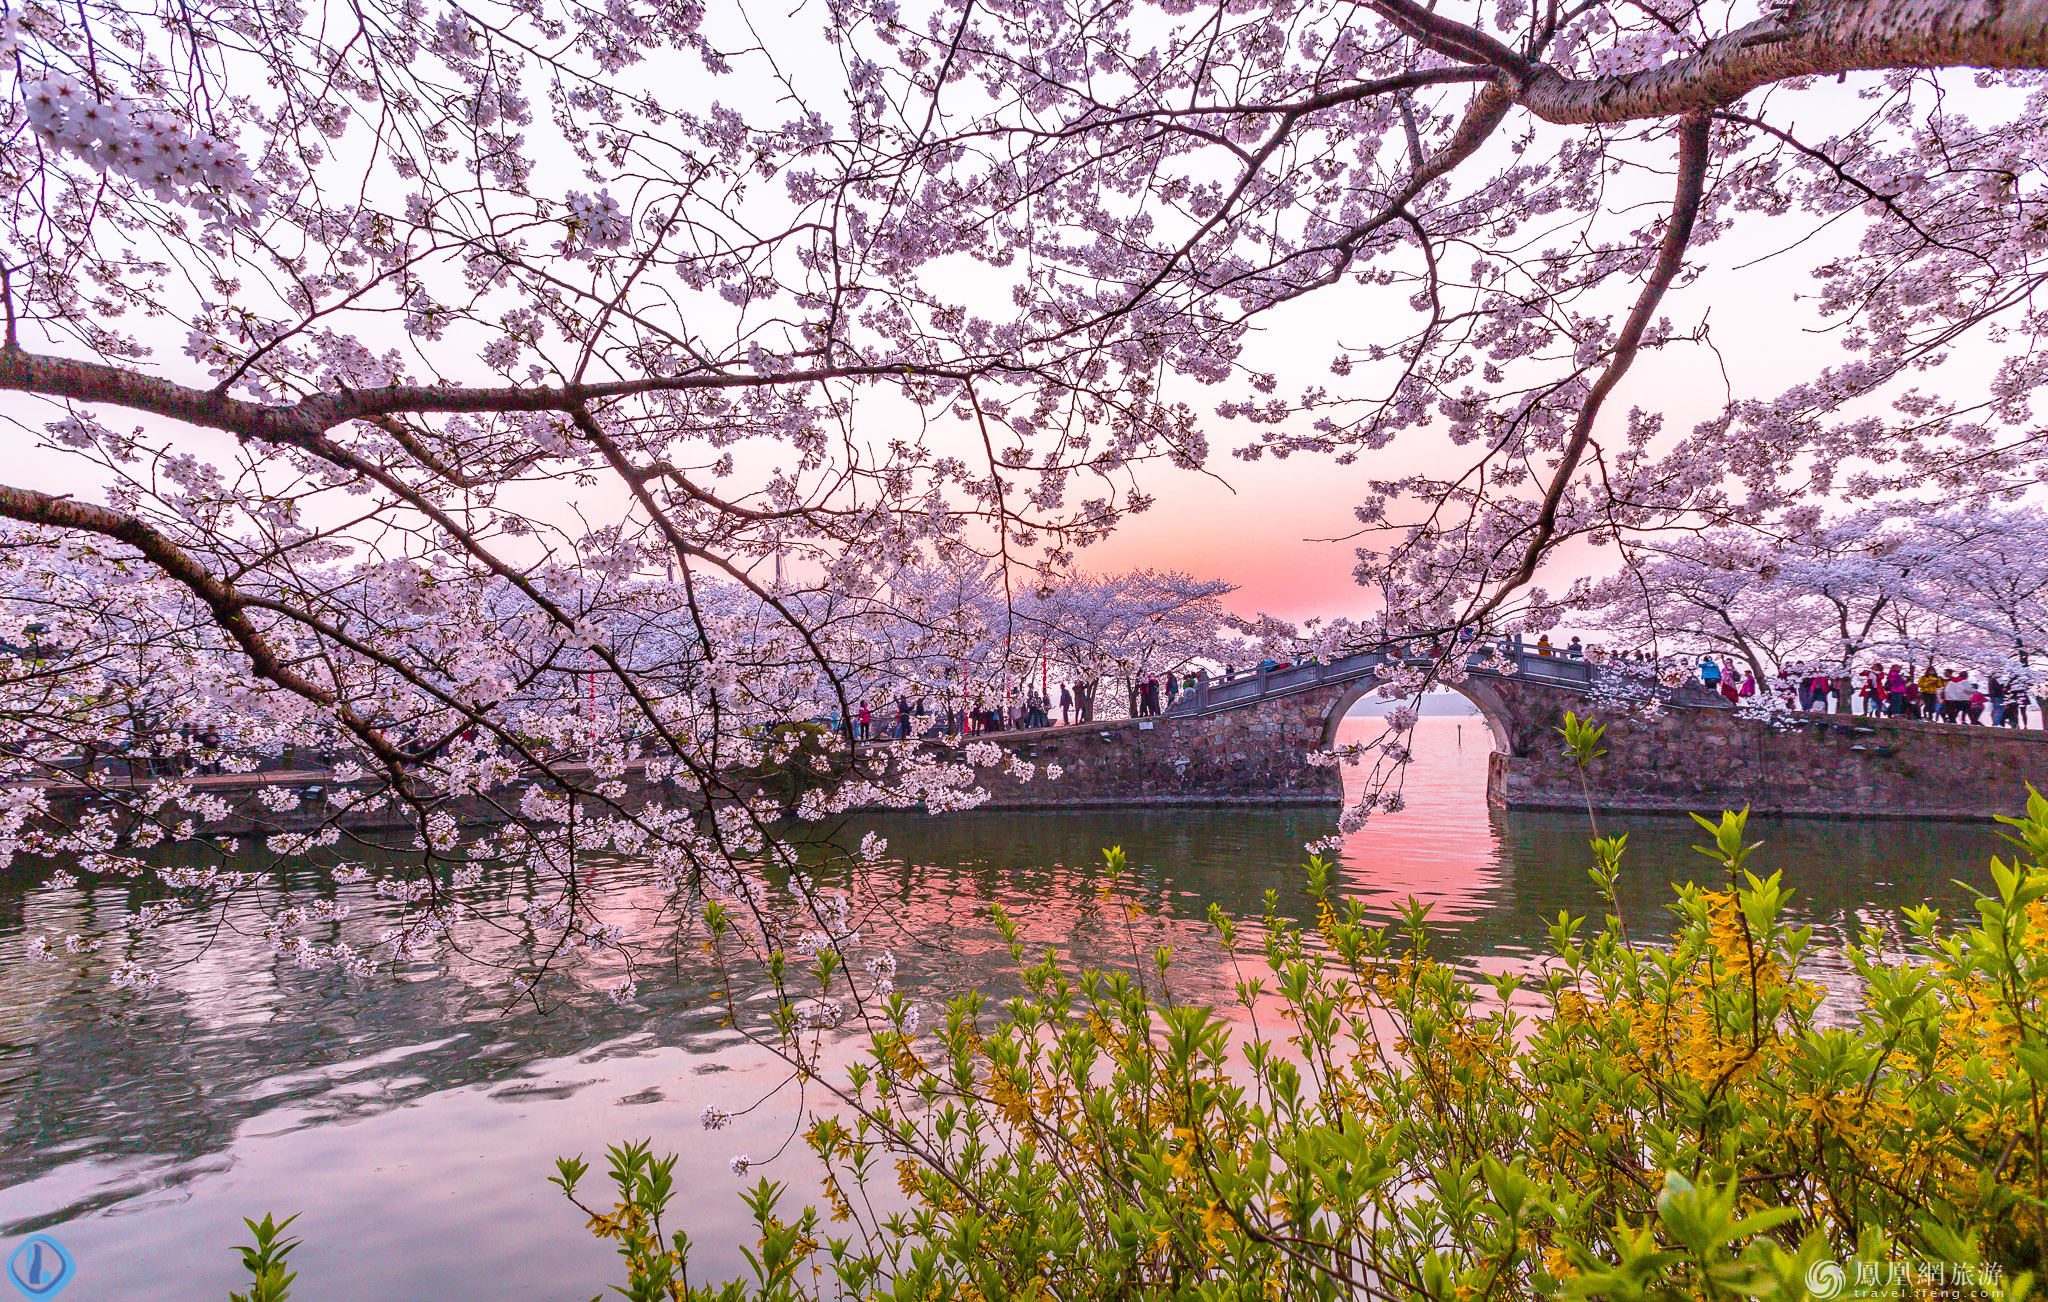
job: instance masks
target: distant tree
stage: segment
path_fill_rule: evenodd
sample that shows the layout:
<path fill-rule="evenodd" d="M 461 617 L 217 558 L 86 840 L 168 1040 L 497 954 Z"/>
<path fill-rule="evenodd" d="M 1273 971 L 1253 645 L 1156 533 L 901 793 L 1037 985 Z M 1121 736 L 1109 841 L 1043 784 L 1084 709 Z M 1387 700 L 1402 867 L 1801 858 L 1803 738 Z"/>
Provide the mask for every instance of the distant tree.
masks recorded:
<path fill-rule="evenodd" d="M 1116 680 L 1127 705 L 1145 678 L 1187 673 L 1200 662 L 1220 660 L 1234 644 L 1222 598 L 1237 589 L 1234 584 L 1149 568 L 1108 575 L 1073 573 L 1048 577 L 1043 588 L 1028 595 L 1019 607 L 1019 625 L 1029 629 L 1040 653 L 1064 675 L 1093 689 L 1103 677 Z"/>
<path fill-rule="evenodd" d="M 2048 663 L 2048 516 L 2034 506 L 1975 503 L 1963 507 L 1919 510 L 1875 509 L 1828 516 L 1816 508 L 1789 513 L 1767 529 L 1720 529 L 1635 550 L 1620 572 L 1578 585 L 1571 598 L 1576 610 L 1623 642 L 1652 641 L 1685 653 L 1719 649 L 1744 657 L 1761 675 L 1779 667 L 1845 672 L 1874 658 L 1926 664 L 1953 659 L 1998 673 L 2007 683 L 2034 678 L 2034 667 Z"/>
<path fill-rule="evenodd" d="M 1603 632 L 1601 640 L 1661 657 L 1711 654 L 1738 657 L 1762 680 L 1799 653 L 1812 623 L 1787 600 L 1766 557 L 1768 543 L 1749 533 L 1733 530 L 1718 530 L 1639 548 L 1617 573 L 1578 585 L 1568 600 Z"/>
<path fill-rule="evenodd" d="M 1980 504 L 1931 514 L 1917 524 L 1938 559 L 1907 588 L 1908 598 L 1924 608 L 1940 612 L 1968 631 L 1959 636 L 1965 651 L 1992 661 L 2039 668 L 2048 664 L 2048 513 L 2029 505 L 2003 507 Z"/>

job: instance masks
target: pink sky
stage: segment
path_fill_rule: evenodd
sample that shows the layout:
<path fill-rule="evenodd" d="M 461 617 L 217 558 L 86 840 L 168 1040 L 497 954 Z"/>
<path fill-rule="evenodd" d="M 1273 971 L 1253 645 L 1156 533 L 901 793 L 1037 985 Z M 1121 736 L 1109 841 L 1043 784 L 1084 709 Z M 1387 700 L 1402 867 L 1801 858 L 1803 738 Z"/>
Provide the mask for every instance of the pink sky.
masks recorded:
<path fill-rule="evenodd" d="M 1244 428 L 1216 422 L 1208 474 L 1153 467 L 1139 477 L 1158 504 L 1146 514 L 1127 518 L 1110 539 L 1079 554 L 1078 566 L 1091 571 L 1115 571 L 1144 566 L 1184 571 L 1202 578 L 1221 578 L 1240 585 L 1228 604 L 1239 615 L 1267 613 L 1286 618 L 1358 616 L 1367 612 L 1366 594 L 1352 578 L 1359 527 L 1352 509 L 1367 495 L 1369 481 L 1428 470 L 1437 473 L 1464 468 L 1471 453 L 1426 430 L 1406 435 L 1382 452 L 1366 454 L 1354 466 L 1340 466 L 1328 455 L 1311 454 L 1247 463 L 1228 454 L 1249 438 Z M 1669 430 L 1686 433 L 1702 416 L 1718 409 L 1724 392 L 1718 369 L 1704 371 L 1697 356 L 1680 356 L 1676 350 L 1642 359 L 1608 411 L 1615 422 L 1625 422 L 1630 403 L 1669 412 Z M 1588 567 L 1612 564 L 1613 551 L 1570 550 L 1543 576 L 1553 591 Z M 1790 378 L 1782 355 L 1758 363 L 1759 385 Z M 1715 304 L 1717 318 L 1729 312 L 1729 303 Z M 1814 349 L 1806 365 L 1820 364 Z"/>

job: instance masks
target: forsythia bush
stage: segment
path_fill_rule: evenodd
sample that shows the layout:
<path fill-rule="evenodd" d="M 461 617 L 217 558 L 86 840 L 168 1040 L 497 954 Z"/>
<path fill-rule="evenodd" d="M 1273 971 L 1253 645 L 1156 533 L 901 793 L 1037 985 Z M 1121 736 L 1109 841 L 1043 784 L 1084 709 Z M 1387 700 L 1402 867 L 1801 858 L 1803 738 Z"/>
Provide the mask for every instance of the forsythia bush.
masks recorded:
<path fill-rule="evenodd" d="M 1676 937 L 1649 945 L 1614 911 L 1595 927 L 1562 915 L 1551 928 L 1551 959 L 1529 973 L 1471 982 L 1432 957 L 1422 908 L 1388 929 L 1327 894 L 1328 865 L 1308 865 L 1319 917 L 1311 930 L 1288 925 L 1269 895 L 1262 955 L 1241 954 L 1239 929 L 1214 909 L 1210 919 L 1241 968 L 1239 1021 L 1161 998 L 1169 955 L 1144 972 L 1071 972 L 1054 953 L 1028 955 L 1000 915 L 1027 993 L 1000 1006 L 968 994 L 923 1036 L 909 1033 L 908 1004 L 893 995 L 872 1052 L 841 1086 L 844 1115 L 815 1119 L 807 1138 L 827 1166 L 822 1209 L 783 1215 L 779 1187 L 764 1180 L 747 1195 L 758 1229 L 750 1277 L 715 1288 L 687 1282 L 688 1239 L 663 1230 L 672 1166 L 639 1144 L 611 1152 L 615 1205 L 586 1209 L 593 1231 L 620 1244 L 630 1299 L 1354 1298 L 1487 1302 L 1558 1295 L 1615 1299 L 1882 1296 L 2023 1298 L 2048 1260 L 2044 1151 L 2048 1074 L 2048 801 L 2034 795 L 1974 919 L 1952 924 L 1921 908 L 1859 938 L 1845 956 L 1862 983 L 1862 1006 L 1822 1012 L 1810 929 L 1787 925 L 1779 878 L 1753 876 L 1743 814 L 1708 823 L 1715 884 L 1678 890 Z M 1594 839 L 1595 875 L 1609 903 L 1626 838 Z M 573 1200 L 586 1167 L 570 1160 L 558 1181 Z"/>

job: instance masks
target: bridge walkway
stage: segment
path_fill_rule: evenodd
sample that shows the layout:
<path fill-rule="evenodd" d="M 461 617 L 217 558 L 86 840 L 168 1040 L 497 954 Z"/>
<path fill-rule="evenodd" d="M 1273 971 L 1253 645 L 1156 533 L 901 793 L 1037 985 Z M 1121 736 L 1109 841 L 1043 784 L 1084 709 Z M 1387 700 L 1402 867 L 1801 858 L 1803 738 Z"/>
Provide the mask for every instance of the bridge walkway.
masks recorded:
<path fill-rule="evenodd" d="M 1379 679 L 1380 668 L 1393 662 L 1424 667 L 1434 662 L 1431 657 L 1400 657 L 1385 649 L 1371 649 L 1328 661 L 1241 670 L 1229 676 L 1212 679 L 1197 678 L 1192 686 L 1183 690 L 1165 714 L 1175 717 L 1202 717 L 1307 691 Z M 1583 692 L 1592 690 L 1596 669 L 1589 661 L 1556 655 L 1542 655 L 1515 640 L 1499 643 L 1494 651 L 1474 651 L 1467 657 L 1467 672 L 1471 677 L 1504 681 L 1510 679 Z M 1514 666 L 1513 673 L 1503 673 L 1496 667 L 1504 662 Z"/>

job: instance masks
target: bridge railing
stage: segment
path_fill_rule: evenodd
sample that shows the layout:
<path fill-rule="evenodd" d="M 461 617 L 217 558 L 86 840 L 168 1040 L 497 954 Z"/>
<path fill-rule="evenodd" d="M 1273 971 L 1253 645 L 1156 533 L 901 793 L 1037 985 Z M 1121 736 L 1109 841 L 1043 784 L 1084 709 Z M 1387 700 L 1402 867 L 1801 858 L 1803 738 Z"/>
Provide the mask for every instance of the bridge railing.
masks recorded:
<path fill-rule="evenodd" d="M 1216 678 L 1198 678 L 1188 690 L 1184 690 L 1167 713 L 1178 715 L 1203 714 L 1332 683 L 1352 682 L 1376 672 L 1380 666 L 1396 659 L 1408 664 L 1427 665 L 1433 657 L 1398 657 L 1383 649 L 1373 649 L 1325 662 L 1253 667 Z M 1515 665 L 1515 675 L 1536 683 L 1587 691 L 1593 685 L 1595 668 L 1589 661 L 1555 654 L 1541 655 L 1517 639 L 1507 639 L 1488 650 L 1475 650 L 1467 656 L 1468 671 L 1500 677 L 1494 667 L 1503 659 Z"/>

